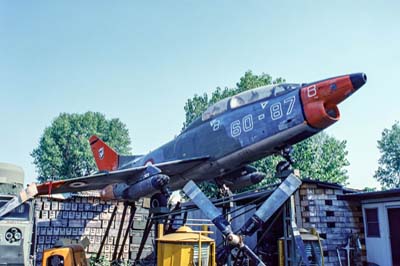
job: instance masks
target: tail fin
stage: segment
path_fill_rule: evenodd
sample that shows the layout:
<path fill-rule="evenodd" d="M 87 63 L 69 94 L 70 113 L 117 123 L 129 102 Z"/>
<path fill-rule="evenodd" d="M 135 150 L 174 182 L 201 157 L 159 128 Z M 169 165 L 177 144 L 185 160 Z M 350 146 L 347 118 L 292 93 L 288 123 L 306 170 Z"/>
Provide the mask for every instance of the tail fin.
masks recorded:
<path fill-rule="evenodd" d="M 100 139 L 97 136 L 93 135 L 89 140 L 92 152 L 97 166 L 100 172 L 101 171 L 109 171 L 118 170 L 119 156 L 116 152 Z"/>

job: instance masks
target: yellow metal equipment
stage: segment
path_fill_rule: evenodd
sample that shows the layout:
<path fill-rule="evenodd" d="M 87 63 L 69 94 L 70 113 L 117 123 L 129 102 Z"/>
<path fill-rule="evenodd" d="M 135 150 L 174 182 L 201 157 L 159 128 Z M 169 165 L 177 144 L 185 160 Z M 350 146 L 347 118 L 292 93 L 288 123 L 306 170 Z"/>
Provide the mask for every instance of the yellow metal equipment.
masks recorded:
<path fill-rule="evenodd" d="M 84 247 L 79 244 L 69 244 L 63 246 L 45 250 L 43 253 L 42 266 L 88 266 L 87 260 L 85 254 Z"/>
<path fill-rule="evenodd" d="M 190 228 L 186 226 L 182 226 L 174 233 L 166 235 L 159 234 L 157 241 L 157 266 L 179 266 L 183 265 L 206 266 L 215 266 L 215 241 L 212 239 L 204 235 L 208 231 L 194 231 Z M 159 232 L 163 232 L 163 225 L 159 225 Z"/>
<path fill-rule="evenodd" d="M 299 229 L 301 237 L 303 241 L 305 247 L 305 251 L 309 260 L 310 266 L 324 266 L 324 260 L 323 251 L 322 247 L 321 240 L 323 240 L 319 235 L 315 228 L 311 228 L 310 232 L 305 229 Z M 285 266 L 284 247 L 284 239 L 282 238 L 278 240 L 279 265 L 280 266 Z"/>

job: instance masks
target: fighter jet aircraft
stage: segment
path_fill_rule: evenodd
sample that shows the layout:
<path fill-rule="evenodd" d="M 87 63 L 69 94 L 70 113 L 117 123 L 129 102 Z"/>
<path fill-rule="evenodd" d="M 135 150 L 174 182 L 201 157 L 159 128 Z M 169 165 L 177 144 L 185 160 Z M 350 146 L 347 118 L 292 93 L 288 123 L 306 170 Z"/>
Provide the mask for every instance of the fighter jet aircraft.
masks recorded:
<path fill-rule="evenodd" d="M 127 156 L 119 155 L 96 136 L 90 137 L 90 145 L 100 173 L 78 178 L 48 182 L 37 185 L 37 192 L 33 193 L 39 195 L 94 190 L 101 190 L 101 196 L 105 199 L 136 200 L 142 197 L 157 194 L 157 197 L 153 197 L 155 204 L 163 204 L 163 195 L 168 197 L 169 189 L 181 189 L 190 179 L 198 182 L 206 180 L 217 180 L 221 183 L 225 183 L 243 186 L 259 182 L 263 179 L 264 175 L 248 164 L 266 156 L 278 153 L 290 145 L 297 143 L 323 130 L 339 120 L 340 114 L 337 105 L 365 84 L 367 78 L 364 73 L 356 73 L 303 84 L 290 84 L 286 83 L 266 86 L 246 91 L 220 101 L 208 107 L 201 115 L 173 140 L 143 156 Z"/>

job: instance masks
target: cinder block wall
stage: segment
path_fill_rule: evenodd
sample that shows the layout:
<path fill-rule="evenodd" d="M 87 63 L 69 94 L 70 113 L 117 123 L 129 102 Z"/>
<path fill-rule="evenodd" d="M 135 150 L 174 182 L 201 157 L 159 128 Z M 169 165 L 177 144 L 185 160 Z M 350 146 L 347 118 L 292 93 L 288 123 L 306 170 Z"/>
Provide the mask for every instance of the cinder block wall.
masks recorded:
<path fill-rule="evenodd" d="M 116 246 L 116 241 L 121 221 L 124 204 L 115 200 L 106 202 L 101 200 L 96 196 L 76 196 L 65 200 L 45 197 L 40 198 L 35 200 L 35 240 L 32 247 L 35 251 L 36 259 L 36 265 L 41 266 L 42 253 L 44 249 L 51 248 L 58 239 L 65 238 L 81 240 L 87 236 L 90 241 L 90 245 L 86 250 L 88 256 L 96 255 L 99 248 L 107 227 L 110 221 L 113 210 L 117 207 L 117 213 L 103 247 L 102 254 L 107 260 L 111 259 Z M 123 258 L 126 260 L 131 258 L 135 258 L 141 240 L 148 215 L 148 210 L 143 208 L 144 200 L 136 202 L 136 209 L 133 228 L 130 230 L 130 234 L 123 249 Z M 154 235 L 152 231 L 146 244 L 142 256 L 148 255 L 153 249 L 151 239 Z M 129 207 L 123 227 L 125 232 L 128 225 L 128 218 L 130 214 Z M 122 234 L 120 242 L 122 242 Z"/>
<path fill-rule="evenodd" d="M 41 266 L 42 253 L 44 249 L 53 247 L 54 243 L 60 238 L 82 239 L 87 236 L 92 244 L 86 250 L 89 256 L 97 253 L 113 210 L 117 207 L 116 221 L 112 222 L 112 226 L 104 246 L 102 255 L 109 260 L 114 251 L 123 208 L 123 202 L 111 201 L 104 202 L 97 196 L 76 196 L 65 200 L 45 197 L 35 200 L 35 222 L 36 226 L 34 242 L 32 247 L 35 251 L 37 265 Z M 361 243 L 365 244 L 361 206 L 360 203 L 338 199 L 338 195 L 343 195 L 343 189 L 339 186 L 328 187 L 319 185 L 315 182 L 309 183 L 304 181 L 298 193 L 298 200 L 296 204 L 297 222 L 299 227 L 308 229 L 314 227 L 319 231 L 324 239 L 323 243 L 325 262 L 326 266 L 339 265 L 336 248 L 346 246 L 349 234 L 360 234 Z M 148 205 L 145 199 L 136 203 L 136 210 L 133 227 L 130 231 L 130 235 L 125 246 L 123 255 L 124 259 L 135 258 L 142 238 L 144 229 L 149 212 L 144 206 Z M 154 232 L 152 231 L 146 243 L 143 253 L 142 258 L 151 253 L 153 249 Z M 366 260 L 365 245 L 363 245 L 363 251 L 359 256 L 357 265 L 362 265 Z M 345 252 L 341 251 L 342 262 L 345 263 L 346 259 Z M 128 227 L 126 222 L 124 228 Z"/>
<path fill-rule="evenodd" d="M 339 265 L 339 261 L 336 249 L 338 247 L 343 247 L 347 244 L 349 235 L 357 233 L 360 237 L 361 243 L 365 243 L 362 212 L 360 203 L 347 201 L 338 199 L 338 195 L 343 195 L 343 189 L 338 186 L 327 187 L 321 186 L 316 183 L 311 183 L 303 182 L 299 192 L 300 198 L 300 205 L 296 211 L 300 211 L 301 221 L 298 221 L 301 227 L 308 229 L 314 227 L 321 233 L 321 237 L 325 239 L 323 243 L 325 262 L 325 266 L 330 266 Z M 363 251 L 357 254 L 355 260 L 357 261 L 356 265 L 362 265 L 366 260 L 365 246 L 363 244 Z M 345 251 L 341 249 L 340 253 L 343 265 L 347 265 Z"/>

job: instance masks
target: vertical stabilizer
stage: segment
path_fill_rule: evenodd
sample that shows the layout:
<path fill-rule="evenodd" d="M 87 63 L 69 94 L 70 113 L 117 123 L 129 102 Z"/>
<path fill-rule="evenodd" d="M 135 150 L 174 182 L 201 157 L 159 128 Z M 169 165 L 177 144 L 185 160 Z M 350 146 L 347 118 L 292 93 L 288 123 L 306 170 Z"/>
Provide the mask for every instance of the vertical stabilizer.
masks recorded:
<path fill-rule="evenodd" d="M 100 139 L 96 136 L 94 135 L 89 139 L 92 152 L 97 166 L 100 172 L 101 171 L 111 171 L 116 170 L 118 169 L 118 165 L 119 157 L 117 153 L 105 143 Z"/>

